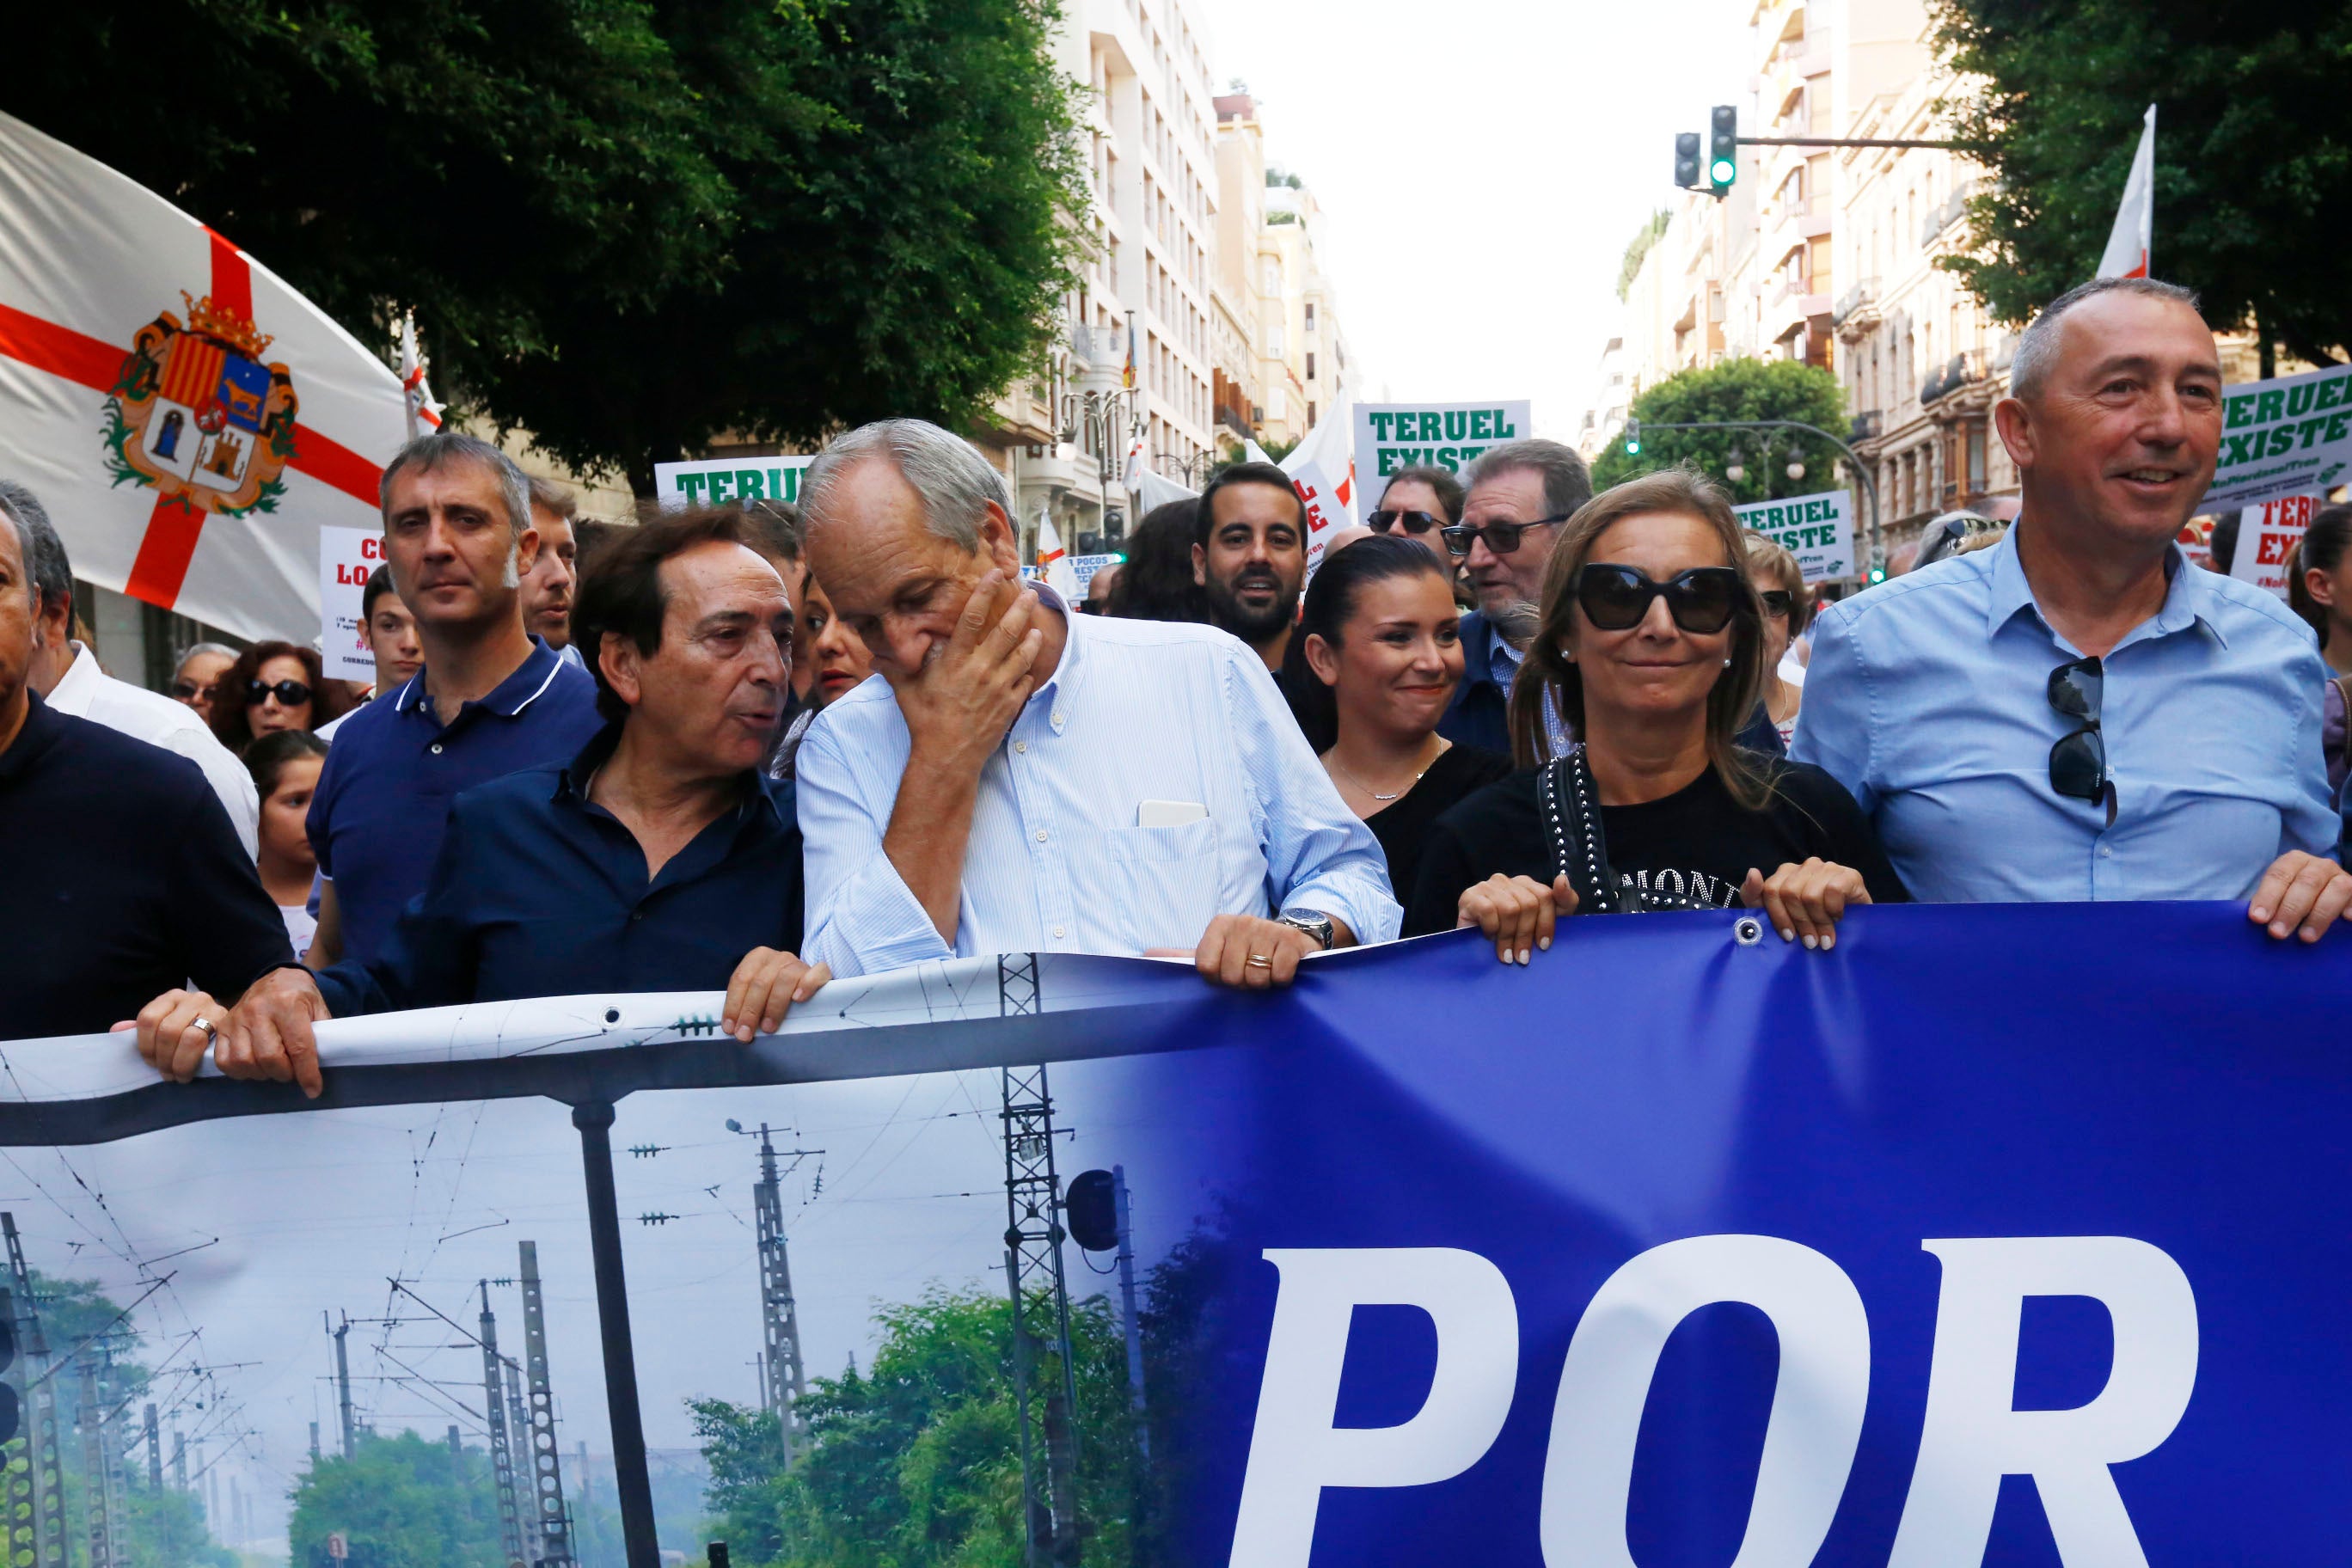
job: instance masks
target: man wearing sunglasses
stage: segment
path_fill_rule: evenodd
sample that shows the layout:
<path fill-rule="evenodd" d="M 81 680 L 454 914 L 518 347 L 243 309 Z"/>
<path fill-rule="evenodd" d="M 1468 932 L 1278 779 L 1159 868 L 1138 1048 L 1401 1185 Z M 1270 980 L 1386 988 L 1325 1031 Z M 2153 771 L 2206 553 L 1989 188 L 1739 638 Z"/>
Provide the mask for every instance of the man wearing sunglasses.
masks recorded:
<path fill-rule="evenodd" d="M 2275 937 L 2316 941 L 2352 904 L 2352 879 L 2327 858 L 2338 834 L 2319 742 L 2322 669 L 2309 629 L 2269 593 L 2189 565 L 2175 541 L 2212 479 L 2225 413 L 2221 373 L 2212 337 L 2188 290 L 2140 278 L 2084 284 L 2052 303 L 2023 334 L 1996 423 L 2021 475 L 2021 516 L 1998 546 L 1943 560 L 1836 605 L 1820 619 L 1791 754 L 1832 773 L 1872 816 L 1902 879 L 1924 901 L 2247 899 L 2248 916 Z"/>
<path fill-rule="evenodd" d="M 1465 474 L 1467 489 L 1459 524 L 1441 531 L 1452 557 L 1465 565 L 1478 607 L 1460 622 L 1465 671 L 1437 731 L 1450 741 L 1508 754 L 1511 748 L 1506 712 L 1508 696 L 1536 621 L 1545 574 L 1562 524 L 1593 496 L 1589 470 L 1580 454 L 1559 443 L 1535 437 L 1499 444 L 1485 452 Z"/>
<path fill-rule="evenodd" d="M 1425 546 L 1438 560 L 1451 581 L 1458 575 L 1464 560 L 1444 540 L 1444 531 L 1459 523 L 1465 492 L 1459 478 L 1445 468 L 1429 464 L 1403 468 L 1390 477 L 1376 507 L 1365 515 L 1365 525 L 1372 534 L 1400 534 Z"/>

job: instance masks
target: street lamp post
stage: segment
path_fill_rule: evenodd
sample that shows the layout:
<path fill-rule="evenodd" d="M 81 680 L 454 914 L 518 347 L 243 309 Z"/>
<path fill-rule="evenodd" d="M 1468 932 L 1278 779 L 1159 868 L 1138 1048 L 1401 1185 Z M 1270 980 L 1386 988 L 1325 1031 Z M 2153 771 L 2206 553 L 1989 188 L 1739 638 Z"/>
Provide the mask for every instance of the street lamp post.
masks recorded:
<path fill-rule="evenodd" d="M 1811 433 L 1837 447 L 1864 488 L 1870 508 L 1871 565 L 1875 566 L 1883 561 L 1883 540 L 1879 498 L 1872 470 L 1848 443 L 1821 427 L 1801 422 L 1788 420 L 1722 421 L 1673 423 L 1638 420 L 1640 431 L 1718 429 L 1792 429 Z"/>

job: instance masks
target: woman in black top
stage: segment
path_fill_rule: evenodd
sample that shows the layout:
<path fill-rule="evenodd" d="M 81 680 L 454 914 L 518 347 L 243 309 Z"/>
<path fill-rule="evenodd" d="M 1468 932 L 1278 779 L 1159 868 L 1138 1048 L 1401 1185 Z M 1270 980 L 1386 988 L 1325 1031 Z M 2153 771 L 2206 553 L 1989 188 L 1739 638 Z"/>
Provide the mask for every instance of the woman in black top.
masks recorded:
<path fill-rule="evenodd" d="M 1406 913 L 1407 935 L 1477 924 L 1506 962 L 1528 963 L 1531 948 L 1548 946 L 1556 914 L 1745 906 L 1764 908 L 1783 939 L 1827 949 L 1848 905 L 1907 899 L 1853 797 L 1824 771 L 1739 749 L 1733 738 L 1756 704 L 1765 671 L 1760 602 L 1741 568 L 1746 547 L 1726 496 L 1696 473 L 1675 468 L 1627 482 L 1589 502 L 1566 526 L 1548 566 L 1539 626 L 1510 697 L 1510 724 L 1521 763 L 1537 764 L 1466 799 L 1433 825 Z M 1582 746 L 1557 762 L 1549 758 L 1540 714 L 1546 688 Z"/>
<path fill-rule="evenodd" d="M 1464 670 L 1458 617 L 1445 563 L 1430 549 L 1404 534 L 1360 538 L 1326 557 L 1308 585 L 1297 635 L 1313 679 L 1302 691 L 1302 726 L 1311 735 L 1334 736 L 1320 759 L 1345 802 L 1371 829 L 1386 854 L 1392 888 L 1402 900 L 1414 887 L 1423 846 L 1435 819 L 1468 794 L 1512 771 L 1509 760 L 1496 753 L 1453 744 L 1434 732 Z"/>

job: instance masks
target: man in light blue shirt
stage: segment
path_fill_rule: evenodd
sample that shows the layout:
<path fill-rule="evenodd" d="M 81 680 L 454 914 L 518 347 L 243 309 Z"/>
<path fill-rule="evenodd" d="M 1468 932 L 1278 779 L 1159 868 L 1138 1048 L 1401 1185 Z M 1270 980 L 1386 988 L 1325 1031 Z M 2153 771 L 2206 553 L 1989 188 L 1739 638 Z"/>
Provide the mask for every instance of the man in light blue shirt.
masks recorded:
<path fill-rule="evenodd" d="M 2053 302 L 2025 333 L 1995 420 L 2021 476 L 2021 519 L 1997 547 L 1946 560 L 1833 606 L 1819 619 L 1791 756 L 1832 773 L 1874 818 L 1891 861 L 1917 899 L 1937 901 L 2249 899 L 2249 916 L 2276 936 L 2315 941 L 2352 904 L 2352 879 L 2329 858 L 2336 836 L 2319 741 L 2321 668 L 2310 629 L 2268 593 L 2189 565 L 2174 541 L 2210 484 L 2222 426 L 2221 374 L 2211 336 L 2186 289 L 2135 278 L 2087 284 Z"/>
<path fill-rule="evenodd" d="M 871 973 L 949 956 L 1024 952 L 1189 952 L 1208 979 L 1253 988 L 1287 983 L 1303 955 L 1337 945 L 1392 940 L 1402 921 L 1376 839 L 1346 807 L 1304 741 L 1260 658 L 1234 637 L 1210 627 L 1070 616 L 1056 595 L 1022 590 L 1009 500 L 1000 477 L 961 438 L 918 420 L 891 420 L 850 432 L 811 467 L 801 489 L 809 564 L 841 617 L 868 646 L 877 676 L 835 700 L 812 724 L 794 761 L 809 903 L 804 955 L 843 975 Z"/>

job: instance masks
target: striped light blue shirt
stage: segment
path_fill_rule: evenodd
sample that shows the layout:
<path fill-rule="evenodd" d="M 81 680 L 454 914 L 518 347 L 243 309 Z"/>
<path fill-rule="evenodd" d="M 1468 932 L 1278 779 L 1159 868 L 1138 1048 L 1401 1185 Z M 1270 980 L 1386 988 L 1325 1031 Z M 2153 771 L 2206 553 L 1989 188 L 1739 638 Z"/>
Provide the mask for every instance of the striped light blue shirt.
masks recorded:
<path fill-rule="evenodd" d="M 873 973 L 949 957 L 1037 951 L 1133 955 L 1152 948 L 1192 949 L 1214 915 L 1309 908 L 1342 920 L 1365 944 L 1395 939 L 1402 919 L 1375 837 L 1346 806 L 1310 750 L 1259 658 L 1232 636 L 1207 626 L 1066 616 L 1069 636 L 1055 674 L 1032 696 L 982 773 L 966 854 L 955 942 L 950 949 L 882 849 L 909 749 L 909 735 L 888 683 L 876 676 L 827 707 L 810 728 L 795 760 L 808 901 L 806 959 L 828 963 L 836 975 Z M 1205 817 L 1173 826 L 1139 826 L 1139 809 L 1146 800 L 1204 805 Z M 1058 611 L 1060 602 L 1041 586 L 1041 602 Z"/>
<path fill-rule="evenodd" d="M 2330 853 L 2337 836 L 2319 740 L 2322 670 L 2312 630 L 2268 592 L 2192 566 L 2173 548 L 2164 605 L 2104 657 L 2102 732 L 2119 810 L 2110 827 L 2102 804 L 2059 796 L 2049 785 L 2050 748 L 2077 725 L 2050 708 L 2045 687 L 2052 668 L 2082 657 L 2042 619 L 2019 559 L 2014 531 L 1995 547 L 1937 563 L 1826 609 L 1817 624 L 1791 755 L 1834 774 L 1874 820 L 1890 861 L 1923 902 L 2242 899 L 2285 850 Z"/>

